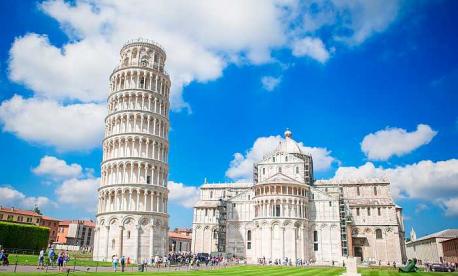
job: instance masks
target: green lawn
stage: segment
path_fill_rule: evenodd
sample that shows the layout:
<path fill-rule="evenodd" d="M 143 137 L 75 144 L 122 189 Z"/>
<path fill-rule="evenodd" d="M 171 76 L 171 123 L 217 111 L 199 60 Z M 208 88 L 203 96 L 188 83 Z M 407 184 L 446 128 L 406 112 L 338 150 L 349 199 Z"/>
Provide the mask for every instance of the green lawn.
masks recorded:
<path fill-rule="evenodd" d="M 165 272 L 137 273 L 128 272 L 120 274 L 120 272 L 114 273 L 110 272 L 88 273 L 72 273 L 72 275 L 99 275 L 103 276 L 116 275 L 144 275 L 146 274 L 163 276 L 168 275 L 210 275 L 217 276 L 222 275 L 226 276 L 230 275 L 237 276 L 252 276 L 259 275 L 266 276 L 273 275 L 278 276 L 303 275 L 336 276 L 341 274 L 344 270 L 341 268 L 306 268 L 284 267 L 275 267 L 267 266 L 263 267 L 255 266 L 238 266 L 236 267 L 232 267 L 225 269 L 184 272 Z M 409 274 L 400 274 L 394 270 L 388 269 L 361 269 L 360 273 L 365 276 L 382 276 L 405 275 L 425 276 L 430 275 L 450 275 L 457 276 L 458 273 L 437 273 L 421 272 Z M 43 275 L 43 272 L 31 273 L 16 273 L 17 276 L 28 276 Z M 53 275 L 64 275 L 64 273 L 48 273 L 44 275 L 52 276 Z"/>
<path fill-rule="evenodd" d="M 17 259 L 18 265 L 31 265 L 36 266 L 38 262 L 38 255 L 16 255 L 10 254 L 9 258 L 10 264 L 14 265 Z M 91 266 L 95 267 L 96 266 L 107 267 L 111 266 L 111 262 L 98 262 L 94 261 L 90 258 L 86 257 L 87 258 L 79 258 L 70 256 L 71 259 L 68 265 L 69 267 L 74 265 L 76 261 L 76 266 Z M 47 260 L 47 257 L 45 257 L 45 260 Z"/>

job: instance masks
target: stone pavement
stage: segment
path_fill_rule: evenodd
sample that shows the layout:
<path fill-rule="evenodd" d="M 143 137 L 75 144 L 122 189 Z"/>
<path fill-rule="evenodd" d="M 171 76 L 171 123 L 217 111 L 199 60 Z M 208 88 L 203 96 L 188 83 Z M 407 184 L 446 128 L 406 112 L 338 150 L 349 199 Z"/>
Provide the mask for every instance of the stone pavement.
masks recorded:
<path fill-rule="evenodd" d="M 169 272 L 173 271 L 206 270 L 210 270 L 223 268 L 225 266 L 217 266 L 211 267 L 201 266 L 198 268 L 189 268 L 189 266 L 173 266 L 171 267 L 162 267 L 160 268 L 146 267 L 145 272 Z M 92 272 L 109 272 L 113 271 L 113 267 L 98 267 L 76 266 L 75 269 L 77 271 Z M 37 269 L 36 266 L 17 265 L 16 272 L 39 272 L 41 271 L 46 272 L 46 270 Z M 10 265 L 8 266 L 0 266 L 0 274 L 8 272 L 10 273 L 15 271 L 15 265 Z M 139 268 L 135 267 L 126 267 L 125 272 L 137 272 Z M 48 267 L 47 272 L 58 272 L 58 267 Z M 73 272 L 74 266 L 68 266 L 64 269 L 69 269 Z M 117 270 L 120 271 L 120 269 Z"/>

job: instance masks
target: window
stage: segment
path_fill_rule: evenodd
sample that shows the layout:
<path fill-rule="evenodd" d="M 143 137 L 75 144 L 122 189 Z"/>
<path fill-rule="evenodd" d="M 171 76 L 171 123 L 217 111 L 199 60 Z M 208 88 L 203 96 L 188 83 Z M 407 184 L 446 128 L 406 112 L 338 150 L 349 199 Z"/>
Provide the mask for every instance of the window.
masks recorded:
<path fill-rule="evenodd" d="M 296 172 L 298 175 L 299 171 L 299 167 L 296 167 Z"/>
<path fill-rule="evenodd" d="M 329 201 L 329 207 L 332 207 L 332 203 L 333 202 Z"/>
<path fill-rule="evenodd" d="M 285 162 L 288 162 L 288 156 L 285 156 Z"/>
<path fill-rule="evenodd" d="M 265 172 L 265 168 L 262 168 L 262 173 L 264 176 Z"/>
<path fill-rule="evenodd" d="M 215 215 L 215 209 L 211 210 L 213 211 L 213 218 Z"/>
<path fill-rule="evenodd" d="M 278 172 L 281 173 L 282 171 L 282 167 L 278 167 Z"/>
<path fill-rule="evenodd" d="M 380 229 L 376 229 L 375 234 L 376 232 L 376 239 L 383 239 L 382 232 L 382 230 Z"/>
<path fill-rule="evenodd" d="M 151 184 L 151 176 L 148 175 L 146 179 L 147 184 Z"/>
<path fill-rule="evenodd" d="M 213 191 L 210 191 L 210 198 L 213 198 Z"/>
<path fill-rule="evenodd" d="M 127 231 L 127 239 L 130 239 L 131 236 L 131 232 L 129 231 Z"/>
<path fill-rule="evenodd" d="M 379 208 L 381 207 L 377 208 L 378 214 L 378 216 L 381 216 L 381 208 Z"/>
<path fill-rule="evenodd" d="M 360 208 L 356 208 L 356 212 L 357 216 L 360 216 Z"/>
<path fill-rule="evenodd" d="M 17 219 L 17 221 L 22 222 L 23 221 L 23 217 L 21 216 L 20 215 Z"/>
<path fill-rule="evenodd" d="M 377 195 L 377 188 L 375 185 L 373 189 L 374 189 L 374 195 Z"/>
<path fill-rule="evenodd" d="M 280 205 L 275 205 L 275 214 L 273 214 L 277 217 L 280 217 Z"/>
<path fill-rule="evenodd" d="M 205 216 L 209 215 L 208 214 L 208 209 L 205 209 Z"/>
<path fill-rule="evenodd" d="M 325 192 L 328 192 L 328 188 L 325 188 Z"/>
<path fill-rule="evenodd" d="M 247 233 L 247 249 L 251 249 L 251 230 L 248 230 Z"/>
<path fill-rule="evenodd" d="M 213 230 L 213 239 L 217 239 L 218 238 L 218 234 L 216 230 L 217 229 Z"/>
<path fill-rule="evenodd" d="M 306 171 L 310 170 L 309 169 L 309 165 L 306 165 L 305 168 Z"/>
<path fill-rule="evenodd" d="M 314 247 L 314 251 L 318 251 L 318 232 L 316 231 L 314 231 L 313 234 Z"/>
<path fill-rule="evenodd" d="M 272 161 L 275 162 L 275 157 L 274 158 L 273 156 Z"/>
<path fill-rule="evenodd" d="M 361 187 L 357 186 L 357 195 L 360 196 L 360 188 Z"/>
<path fill-rule="evenodd" d="M 367 216 L 370 216 L 371 214 L 371 210 L 369 206 L 367 209 Z"/>

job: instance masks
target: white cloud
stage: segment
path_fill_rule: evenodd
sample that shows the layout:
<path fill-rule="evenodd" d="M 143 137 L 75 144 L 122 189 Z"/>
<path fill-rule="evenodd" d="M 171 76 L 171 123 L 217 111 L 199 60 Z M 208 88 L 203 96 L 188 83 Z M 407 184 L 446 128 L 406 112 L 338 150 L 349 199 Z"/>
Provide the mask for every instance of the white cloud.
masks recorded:
<path fill-rule="evenodd" d="M 299 57 L 308 56 L 324 64 L 330 57 L 329 52 L 324 44 L 321 39 L 309 37 L 304 38 L 299 40 L 294 41 L 292 45 L 293 55 Z"/>
<path fill-rule="evenodd" d="M 99 184 L 100 179 L 96 178 L 78 179 L 73 178 L 65 181 L 56 189 L 57 200 L 60 206 L 64 207 L 67 206 L 71 206 L 71 207 L 85 210 L 85 211 L 94 213 L 96 211 L 97 201 L 97 191 Z"/>
<path fill-rule="evenodd" d="M 27 209 L 32 209 L 36 206 L 43 208 L 55 205 L 49 198 L 41 196 L 33 197 L 27 196 L 21 192 L 9 187 L 0 187 L 0 202 L 2 206 L 7 207 L 15 207 Z"/>
<path fill-rule="evenodd" d="M 279 85 L 281 81 L 281 77 L 265 76 L 263 78 L 262 76 L 261 82 L 264 89 L 270 92 L 274 90 Z"/>
<path fill-rule="evenodd" d="M 182 183 L 178 183 L 173 181 L 168 181 L 169 197 L 169 201 L 183 206 L 187 208 L 192 208 L 197 201 L 199 200 L 200 196 L 200 191 L 198 187 L 191 186 L 187 186 Z"/>
<path fill-rule="evenodd" d="M 418 124 L 416 131 L 408 132 L 404 129 L 398 128 L 387 128 L 365 136 L 361 144 L 361 149 L 370 160 L 388 160 L 392 155 L 401 156 L 407 154 L 423 145 L 430 143 L 433 138 L 437 133 L 430 126 L 423 124 Z"/>
<path fill-rule="evenodd" d="M 55 157 L 51 156 L 45 156 L 40 160 L 40 164 L 32 170 L 37 175 L 49 177 L 56 180 L 60 179 L 77 178 L 82 175 L 82 167 L 78 164 L 75 163 L 71 164 L 67 164 L 65 160 L 61 160 Z"/>
<path fill-rule="evenodd" d="M 395 198 L 408 198 L 428 200 L 433 202 L 445 208 L 447 214 L 453 214 L 458 213 L 458 209 L 456 203 L 456 198 L 458 198 L 458 159 L 450 159 L 448 160 L 435 162 L 428 160 L 421 161 L 413 164 L 391 168 L 375 167 L 373 163 L 368 162 L 359 167 L 339 167 L 335 174 L 334 180 L 374 178 L 381 178 L 386 177 L 390 180 L 391 184 L 392 193 Z"/>
<path fill-rule="evenodd" d="M 50 146 L 54 146 L 58 149 L 63 151 L 70 150 L 86 150 L 91 149 L 100 145 L 103 137 L 104 125 L 104 119 L 106 111 L 105 106 L 91 103 L 87 104 L 75 104 L 63 106 L 54 101 L 35 98 L 24 99 L 23 97 L 16 95 L 9 100 L 4 101 L 0 106 L 0 121 L 3 125 L 3 130 L 12 133 L 25 140 L 34 143 L 38 143 Z"/>
<path fill-rule="evenodd" d="M 381 32 L 387 29 L 395 20 L 399 13 L 401 6 L 401 0 L 373 0 L 369 1 L 363 0 L 330 0 L 328 1 L 307 1 L 301 2 L 301 9 L 302 23 L 296 31 L 315 34 L 324 28 L 331 33 L 335 41 L 340 41 L 353 46 L 360 44 L 373 35 Z"/>
<path fill-rule="evenodd" d="M 448 216 L 458 216 L 458 197 L 454 197 L 456 198 L 453 198 L 446 200 L 443 204 L 445 208 L 445 215 Z"/>
<path fill-rule="evenodd" d="M 239 152 L 235 153 L 233 159 L 230 163 L 230 165 L 226 172 L 226 176 L 234 180 L 252 180 L 253 164 L 262 160 L 263 156 L 275 150 L 279 143 L 285 139 L 278 135 L 277 136 L 261 137 L 257 138 L 251 148 L 246 151 L 245 155 Z M 336 159 L 330 155 L 332 153 L 325 148 L 313 147 L 304 146 L 300 141 L 299 145 L 304 153 L 308 153 L 312 155 L 314 164 L 314 170 L 319 171 L 323 171 L 329 168 Z"/>

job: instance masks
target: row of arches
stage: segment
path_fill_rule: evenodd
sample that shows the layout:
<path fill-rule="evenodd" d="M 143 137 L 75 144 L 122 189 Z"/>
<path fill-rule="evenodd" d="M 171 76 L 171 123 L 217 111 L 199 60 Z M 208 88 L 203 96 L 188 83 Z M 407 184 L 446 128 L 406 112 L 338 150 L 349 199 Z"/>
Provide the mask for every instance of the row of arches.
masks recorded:
<path fill-rule="evenodd" d="M 106 139 L 103 144 L 103 160 L 107 160 L 119 158 L 128 158 L 132 157 L 139 158 L 144 158 L 157 160 L 166 163 L 168 162 L 168 147 L 167 143 L 158 141 L 154 138 L 146 137 L 138 135 L 131 135 L 127 136 L 117 136 Z"/>
<path fill-rule="evenodd" d="M 161 115 L 167 117 L 169 106 L 167 99 L 156 94 L 140 90 L 121 91 L 110 95 L 108 99 L 108 108 L 109 114 L 119 111 L 126 110 L 142 110 L 156 113 Z"/>
<path fill-rule="evenodd" d="M 168 130 L 169 126 L 167 120 L 156 115 L 149 114 L 151 115 L 135 112 L 125 112 L 121 113 L 117 113 L 107 117 L 105 124 L 105 137 L 113 135 L 128 133 L 144 133 L 153 135 L 158 136 L 164 139 L 168 139 Z"/>
<path fill-rule="evenodd" d="M 170 90 L 170 82 L 168 78 L 164 77 L 164 74 L 154 73 L 148 70 L 144 69 L 130 69 L 132 68 L 118 71 L 112 75 L 111 79 L 110 88 L 111 93 L 123 90 L 130 89 L 143 89 L 152 91 L 158 93 L 164 97 L 164 98 L 168 98 Z"/>
<path fill-rule="evenodd" d="M 161 165 L 159 164 L 155 165 L 150 162 L 134 161 L 128 161 L 108 162 L 102 164 L 101 173 L 101 185 L 130 184 L 150 184 L 165 187 L 167 186 L 167 180 L 168 170 L 165 165 Z"/>
<path fill-rule="evenodd" d="M 306 197 L 307 195 L 307 190 L 306 188 L 290 186 L 288 185 L 258 185 L 255 189 L 255 196 L 276 195 L 290 195 Z"/>
<path fill-rule="evenodd" d="M 307 209 L 305 200 L 289 199 L 268 199 L 264 200 L 255 200 L 255 217 L 277 217 L 300 218 L 307 218 Z"/>
<path fill-rule="evenodd" d="M 110 212 L 129 211 L 158 212 L 161 213 L 167 213 L 167 191 L 158 191 L 157 188 L 111 188 L 109 189 L 103 189 L 99 192 L 98 203 L 98 214 Z"/>
<path fill-rule="evenodd" d="M 155 65 L 159 67 L 159 68 L 163 68 L 166 58 L 165 54 L 163 50 L 156 46 L 152 47 L 138 46 L 130 46 L 122 49 L 121 54 L 121 58 L 120 62 L 122 66 L 139 65 L 147 66 L 148 65 Z"/>

